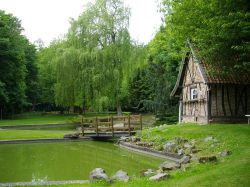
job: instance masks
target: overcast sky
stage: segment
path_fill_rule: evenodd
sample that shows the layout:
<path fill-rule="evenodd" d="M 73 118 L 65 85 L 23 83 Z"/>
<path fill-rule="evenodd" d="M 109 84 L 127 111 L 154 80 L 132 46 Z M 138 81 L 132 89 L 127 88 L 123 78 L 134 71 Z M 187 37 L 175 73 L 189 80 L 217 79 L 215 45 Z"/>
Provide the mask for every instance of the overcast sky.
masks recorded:
<path fill-rule="evenodd" d="M 69 27 L 69 18 L 71 17 L 76 19 L 80 14 L 83 10 L 86 3 L 94 0 L 0 0 L 0 9 L 4 10 L 8 13 L 11 13 L 22 21 L 22 27 L 25 29 L 24 34 L 28 37 L 31 42 L 33 42 L 38 39 L 42 39 L 45 43 L 47 45 L 54 39 L 59 37 L 66 33 Z M 161 15 L 158 11 L 157 4 L 158 0 L 124 0 L 125 4 L 129 5 L 131 9 L 130 28 L 129 28 L 132 38 L 142 43 L 148 43 L 152 39 L 155 34 L 161 23 Z"/>

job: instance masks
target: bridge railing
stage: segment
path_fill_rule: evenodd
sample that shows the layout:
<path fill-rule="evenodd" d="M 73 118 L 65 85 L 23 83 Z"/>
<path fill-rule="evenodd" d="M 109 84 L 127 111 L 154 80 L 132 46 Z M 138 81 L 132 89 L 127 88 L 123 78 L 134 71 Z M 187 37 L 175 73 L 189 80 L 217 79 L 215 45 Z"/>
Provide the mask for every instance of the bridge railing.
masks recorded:
<path fill-rule="evenodd" d="M 86 118 L 82 117 L 81 124 L 82 133 L 83 135 L 87 133 L 93 133 L 93 132 L 97 134 L 105 132 L 111 132 L 113 137 L 116 131 L 117 132 L 125 131 L 129 133 L 129 136 L 133 131 L 138 130 L 142 130 L 142 115 L 129 115 L 127 116 L 112 116 L 100 117 Z"/>

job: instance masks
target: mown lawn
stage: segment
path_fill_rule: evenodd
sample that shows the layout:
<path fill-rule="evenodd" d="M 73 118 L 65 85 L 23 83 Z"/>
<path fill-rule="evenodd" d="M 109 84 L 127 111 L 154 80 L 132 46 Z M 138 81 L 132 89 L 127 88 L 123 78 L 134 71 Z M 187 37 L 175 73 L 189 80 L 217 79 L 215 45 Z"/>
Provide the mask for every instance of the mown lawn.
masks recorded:
<path fill-rule="evenodd" d="M 170 186 L 187 187 L 197 187 L 204 186 L 211 187 L 209 186 L 228 187 L 234 186 L 241 187 L 246 187 L 250 186 L 250 126 L 246 125 L 240 125 L 236 124 L 232 125 L 224 125 L 220 124 L 216 125 L 206 125 L 202 126 L 189 124 L 184 125 L 166 126 L 156 128 L 152 128 L 144 131 L 142 134 L 143 139 L 153 141 L 158 143 L 164 140 L 168 140 L 178 136 L 189 139 L 195 139 L 201 142 L 208 136 L 212 136 L 218 139 L 218 143 L 213 146 L 205 144 L 200 143 L 199 146 L 203 150 L 198 154 L 203 155 L 219 155 L 219 152 L 225 150 L 229 150 L 233 153 L 227 157 L 220 157 L 216 163 L 209 163 L 205 164 L 193 163 L 189 164 L 185 170 L 177 170 L 170 173 L 171 177 L 167 180 L 159 182 L 151 182 L 146 178 L 133 178 L 129 183 L 116 182 L 109 184 L 103 182 L 90 184 L 78 185 L 64 185 L 67 186 L 86 186 L 101 187 L 105 186 L 120 187 L 166 187 Z"/>
<path fill-rule="evenodd" d="M 32 113 L 26 113 L 18 115 L 13 117 L 13 119 L 8 119 L 0 120 L 0 126 L 3 125 L 1 126 L 7 125 L 5 126 L 14 125 L 33 125 L 52 124 L 65 124 L 80 122 L 81 120 L 81 115 L 75 114 L 61 114 L 45 113 L 36 112 Z M 104 113 L 99 113 L 89 112 L 82 115 L 86 118 L 100 116 L 105 116 L 118 115 L 114 112 Z M 124 112 L 123 114 L 128 116 L 128 112 Z"/>
<path fill-rule="evenodd" d="M 32 125 L 49 124 L 58 124 L 67 123 L 71 123 L 72 121 L 77 115 L 71 115 L 63 114 L 65 115 L 59 114 L 51 114 L 33 113 L 27 113 L 25 114 L 24 114 L 16 116 L 12 119 L 8 119 L 0 120 L 0 126 L 7 125 L 5 126 L 14 125 Z"/>
<path fill-rule="evenodd" d="M 32 139 L 49 138 L 63 138 L 63 137 L 66 133 L 70 133 L 74 131 L 68 130 L 0 130 L 0 140 L 8 140 L 25 139 Z"/>
<path fill-rule="evenodd" d="M 64 124 L 79 123 L 81 120 L 82 116 L 77 114 L 59 114 L 47 113 L 45 114 L 37 112 L 33 112 L 35 113 L 26 113 L 18 115 L 13 117 L 13 119 L 6 119 L 0 120 L 0 127 L 3 126 L 9 126 L 14 125 L 12 126 L 19 125 L 32 125 L 53 124 Z M 90 112 L 83 114 L 84 119 L 85 118 L 90 118 L 98 116 L 102 117 L 103 116 L 114 116 L 118 115 L 114 112 L 100 113 Z M 153 124 L 155 121 L 154 115 L 150 114 L 143 114 L 143 123 L 146 125 Z M 130 113 L 128 112 L 123 112 L 123 115 L 127 115 Z"/>

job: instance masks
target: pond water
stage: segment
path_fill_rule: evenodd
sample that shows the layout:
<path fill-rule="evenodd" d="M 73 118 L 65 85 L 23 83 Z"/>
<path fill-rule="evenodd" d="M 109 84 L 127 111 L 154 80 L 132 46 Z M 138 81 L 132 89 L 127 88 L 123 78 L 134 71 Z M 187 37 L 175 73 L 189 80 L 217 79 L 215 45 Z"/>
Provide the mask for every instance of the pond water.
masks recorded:
<path fill-rule="evenodd" d="M 10 144 L 0 145 L 0 182 L 14 182 L 25 181 L 48 180 L 85 180 L 89 178 L 89 173 L 95 168 L 100 167 L 104 168 L 109 176 L 113 174 L 120 169 L 127 171 L 130 176 L 139 176 L 141 170 L 149 168 L 157 168 L 163 159 L 143 155 L 122 149 L 112 143 L 108 142 L 85 141 L 83 142 L 46 143 L 20 144 Z"/>

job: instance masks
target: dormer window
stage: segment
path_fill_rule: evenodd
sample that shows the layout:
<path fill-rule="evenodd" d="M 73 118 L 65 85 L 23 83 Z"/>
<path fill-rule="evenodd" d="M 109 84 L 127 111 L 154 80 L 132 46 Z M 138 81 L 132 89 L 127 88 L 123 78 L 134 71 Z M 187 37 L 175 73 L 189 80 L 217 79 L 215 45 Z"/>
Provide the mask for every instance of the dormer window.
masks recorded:
<path fill-rule="evenodd" d="M 198 95 L 197 88 L 196 86 L 192 87 L 191 86 L 190 93 L 190 99 L 193 100 L 197 100 L 198 99 Z"/>

